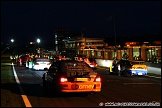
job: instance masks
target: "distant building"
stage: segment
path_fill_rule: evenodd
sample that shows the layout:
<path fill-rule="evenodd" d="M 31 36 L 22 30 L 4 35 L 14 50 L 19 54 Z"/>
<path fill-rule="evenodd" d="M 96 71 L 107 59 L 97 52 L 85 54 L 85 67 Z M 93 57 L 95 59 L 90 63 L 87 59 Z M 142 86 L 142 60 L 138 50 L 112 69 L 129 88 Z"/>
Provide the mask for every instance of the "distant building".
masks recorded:
<path fill-rule="evenodd" d="M 125 42 L 125 46 L 117 45 L 116 48 L 113 46 L 109 46 L 107 42 L 106 44 L 104 41 L 104 39 L 100 38 L 92 38 L 80 37 L 82 38 L 69 39 L 65 39 L 63 40 L 65 44 L 65 52 L 68 53 L 72 53 L 80 55 L 85 55 L 88 57 L 98 58 L 107 59 L 115 59 L 113 58 L 121 59 L 123 55 L 124 54 L 128 54 L 129 58 L 127 59 L 133 60 L 135 56 L 136 57 L 141 58 L 146 61 L 153 59 L 153 56 L 160 56 L 161 58 L 161 41 L 153 41 L 152 43 L 150 42 Z"/>
<path fill-rule="evenodd" d="M 125 48 L 127 48 L 127 52 L 128 52 L 130 56 L 129 59 L 134 59 L 136 57 L 141 58 L 146 61 L 151 61 L 155 56 L 158 57 L 160 56 L 161 58 L 161 41 L 155 41 L 151 42 L 126 42 L 125 45 L 126 45 Z"/>
<path fill-rule="evenodd" d="M 65 39 L 63 40 L 65 44 L 66 52 L 69 53 L 73 53 L 75 56 L 75 54 L 78 55 L 86 55 L 88 57 L 96 57 L 96 55 L 99 59 L 101 56 L 101 52 L 98 52 L 99 49 L 102 49 L 106 46 L 104 45 L 108 45 L 104 42 L 104 39 L 98 38 L 92 38 L 80 37 L 82 38 L 69 39 Z"/>
<path fill-rule="evenodd" d="M 57 54 L 65 51 L 65 44 L 63 40 L 66 39 L 71 39 L 79 36 L 79 37 L 83 34 L 79 33 L 73 33 L 68 31 L 63 28 L 60 28 L 56 29 L 54 36 L 54 47 L 55 45 L 54 50 L 55 50 Z"/>
<path fill-rule="evenodd" d="M 56 29 L 54 36 L 54 43 L 55 49 L 54 50 L 58 53 L 63 51 L 64 49 L 64 44 L 62 40 L 65 39 L 69 38 L 70 36 L 69 31 L 68 33 L 65 29 L 61 28 L 57 28 L 59 29 Z"/>

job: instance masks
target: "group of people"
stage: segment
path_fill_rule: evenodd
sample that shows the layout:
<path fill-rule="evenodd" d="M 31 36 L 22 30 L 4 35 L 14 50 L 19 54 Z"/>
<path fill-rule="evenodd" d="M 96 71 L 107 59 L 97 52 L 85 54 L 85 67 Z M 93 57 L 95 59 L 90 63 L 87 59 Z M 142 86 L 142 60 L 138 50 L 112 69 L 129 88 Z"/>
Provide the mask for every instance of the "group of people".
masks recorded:
<path fill-rule="evenodd" d="M 119 76 L 122 75 L 127 76 L 129 74 L 129 70 L 127 69 L 131 68 L 132 65 L 131 64 L 127 59 L 122 59 L 120 60 L 114 59 L 113 63 L 113 67 L 112 70 L 115 74 Z"/>

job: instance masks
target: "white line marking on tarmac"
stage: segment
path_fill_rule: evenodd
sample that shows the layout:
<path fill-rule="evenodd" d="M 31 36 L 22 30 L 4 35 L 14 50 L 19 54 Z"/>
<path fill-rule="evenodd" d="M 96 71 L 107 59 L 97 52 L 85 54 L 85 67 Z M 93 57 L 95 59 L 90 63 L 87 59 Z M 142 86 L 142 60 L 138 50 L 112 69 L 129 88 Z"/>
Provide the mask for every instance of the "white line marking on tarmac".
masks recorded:
<path fill-rule="evenodd" d="M 25 94 L 24 90 L 22 88 L 19 80 L 17 76 L 16 71 L 14 67 L 14 64 L 13 67 L 13 71 L 15 79 L 19 87 L 19 89 L 21 93 L 21 95 L 25 104 L 26 107 L 32 107 L 28 98 Z"/>

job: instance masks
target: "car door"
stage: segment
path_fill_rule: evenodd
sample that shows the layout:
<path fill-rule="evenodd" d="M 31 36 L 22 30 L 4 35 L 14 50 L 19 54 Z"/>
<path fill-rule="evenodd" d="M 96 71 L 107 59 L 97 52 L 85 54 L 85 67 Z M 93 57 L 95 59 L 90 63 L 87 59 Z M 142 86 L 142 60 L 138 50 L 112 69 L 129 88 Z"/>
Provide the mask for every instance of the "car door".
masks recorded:
<path fill-rule="evenodd" d="M 52 64 L 49 69 L 46 76 L 46 79 L 48 83 L 51 83 L 56 80 L 54 79 L 57 77 L 55 77 L 57 73 L 57 68 L 55 64 Z"/>

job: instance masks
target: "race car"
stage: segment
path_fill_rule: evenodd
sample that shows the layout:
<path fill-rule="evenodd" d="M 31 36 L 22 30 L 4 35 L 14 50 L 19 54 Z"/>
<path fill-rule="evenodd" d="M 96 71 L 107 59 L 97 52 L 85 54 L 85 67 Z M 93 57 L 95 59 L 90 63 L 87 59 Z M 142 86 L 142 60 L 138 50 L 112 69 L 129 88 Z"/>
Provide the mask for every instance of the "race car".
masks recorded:
<path fill-rule="evenodd" d="M 96 69 L 98 68 L 98 65 L 96 61 L 94 60 L 96 59 L 90 58 L 84 58 L 84 62 L 86 62 L 91 68 L 95 70 Z"/>
<path fill-rule="evenodd" d="M 91 68 L 88 64 L 83 61 L 69 60 L 64 60 L 60 61 L 57 61 L 52 64 L 49 69 L 45 69 L 48 71 L 44 73 L 42 79 L 43 79 L 43 83 L 44 91 L 45 89 L 48 93 L 49 88 L 55 89 L 53 90 L 53 93 L 59 94 L 62 93 L 85 93 L 87 94 L 92 93 L 96 93 L 101 92 L 101 79 L 100 75 Z"/>
<path fill-rule="evenodd" d="M 25 67 L 28 67 L 29 69 L 38 70 L 44 70 L 46 67 L 48 70 L 51 65 L 51 63 L 49 59 L 45 58 L 35 58 L 28 63 L 29 65 Z"/>
<path fill-rule="evenodd" d="M 130 61 L 126 59 L 123 59 L 119 60 L 115 59 L 112 63 L 112 65 L 108 68 L 108 72 L 109 74 L 113 74 L 119 76 L 132 76 L 130 70 L 132 67 L 132 65 Z"/>
<path fill-rule="evenodd" d="M 131 61 L 132 67 L 130 70 L 131 75 L 143 75 L 143 76 L 147 75 L 148 70 L 147 69 L 147 65 L 143 63 L 145 63 L 145 61 L 135 60 L 133 61 Z"/>
<path fill-rule="evenodd" d="M 26 61 L 29 59 L 30 55 L 28 54 L 24 54 L 22 55 L 21 55 L 17 61 L 17 65 L 20 66 L 22 66 L 26 65 Z"/>

